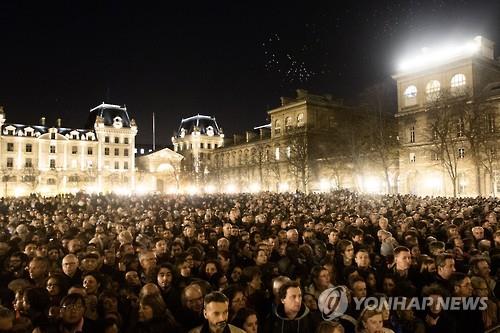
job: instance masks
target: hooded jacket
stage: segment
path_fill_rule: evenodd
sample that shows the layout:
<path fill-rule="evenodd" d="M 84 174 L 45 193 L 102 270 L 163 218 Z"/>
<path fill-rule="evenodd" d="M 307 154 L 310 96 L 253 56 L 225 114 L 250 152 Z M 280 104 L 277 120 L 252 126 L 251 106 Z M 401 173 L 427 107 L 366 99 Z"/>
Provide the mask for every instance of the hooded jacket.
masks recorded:
<path fill-rule="evenodd" d="M 273 309 L 273 317 L 271 321 L 269 330 L 266 330 L 270 333 L 295 333 L 304 332 L 302 333 L 314 332 L 315 328 L 312 321 L 309 310 L 306 306 L 302 303 L 299 311 L 297 315 L 294 319 L 290 319 L 285 315 L 284 310 L 284 306 L 282 303 Z"/>

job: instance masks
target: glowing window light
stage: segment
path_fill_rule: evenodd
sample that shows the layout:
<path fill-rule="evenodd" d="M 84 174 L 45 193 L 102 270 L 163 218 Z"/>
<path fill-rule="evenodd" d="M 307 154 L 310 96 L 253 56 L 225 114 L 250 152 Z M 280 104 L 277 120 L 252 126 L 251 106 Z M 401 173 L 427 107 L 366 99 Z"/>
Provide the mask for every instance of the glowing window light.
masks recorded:
<path fill-rule="evenodd" d="M 370 193 L 380 193 L 381 191 L 381 183 L 378 178 L 373 177 L 369 177 L 364 180 L 364 184 L 365 192 Z"/>
<path fill-rule="evenodd" d="M 14 194 L 17 198 L 18 197 L 26 195 L 26 191 L 22 188 L 18 187 L 16 187 Z"/>
<path fill-rule="evenodd" d="M 251 185 L 250 183 L 249 190 L 251 193 L 255 193 L 260 192 L 260 184 L 256 183 L 252 183 Z"/>
<path fill-rule="evenodd" d="M 417 104 L 416 103 L 417 89 L 415 85 L 411 85 L 407 87 L 404 92 L 405 100 L 405 106 L 409 106 Z"/>
<path fill-rule="evenodd" d="M 281 192 L 287 192 L 289 190 L 289 186 L 288 183 L 283 182 L 278 185 L 278 190 Z"/>
<path fill-rule="evenodd" d="M 438 80 L 432 80 L 428 82 L 426 86 L 426 97 L 428 101 L 431 101 L 436 99 L 437 98 L 440 91 L 440 88 L 441 86 Z"/>
<path fill-rule="evenodd" d="M 228 184 L 225 188 L 225 192 L 228 193 L 235 193 L 237 192 L 237 188 L 235 184 Z"/>
<path fill-rule="evenodd" d="M 428 48 L 423 48 L 421 54 L 417 56 L 406 59 L 399 64 L 399 70 L 403 71 L 417 68 L 435 64 L 461 56 L 471 55 L 479 51 L 481 47 L 481 37 L 477 36 L 472 41 L 459 45 L 446 46 L 441 48 L 432 50 Z"/>
<path fill-rule="evenodd" d="M 150 191 L 149 190 L 147 186 L 142 184 L 136 186 L 136 193 L 141 194 L 141 195 L 145 194 Z"/>
<path fill-rule="evenodd" d="M 320 191 L 322 192 L 326 192 L 330 190 L 331 188 L 331 182 L 327 179 L 321 179 L 319 185 Z"/>
<path fill-rule="evenodd" d="M 186 188 L 186 193 L 188 193 L 190 195 L 194 195 L 198 193 L 198 189 L 196 186 L 192 185 L 191 185 Z"/>
<path fill-rule="evenodd" d="M 442 185 L 442 182 L 440 177 L 438 176 L 432 175 L 428 177 L 427 177 L 424 183 L 426 187 L 433 190 L 437 190 L 441 189 Z"/>
<path fill-rule="evenodd" d="M 124 187 L 118 187 L 113 189 L 113 192 L 118 195 L 123 195 L 123 196 L 131 194 L 130 193 L 130 192 L 128 188 Z"/>
<path fill-rule="evenodd" d="M 459 73 L 459 74 L 454 75 L 451 80 L 450 84 L 452 88 L 460 87 L 465 85 L 466 83 L 466 78 L 464 74 Z"/>
<path fill-rule="evenodd" d="M 213 185 L 210 184 L 205 187 L 205 192 L 209 194 L 215 193 L 216 191 L 216 187 Z"/>

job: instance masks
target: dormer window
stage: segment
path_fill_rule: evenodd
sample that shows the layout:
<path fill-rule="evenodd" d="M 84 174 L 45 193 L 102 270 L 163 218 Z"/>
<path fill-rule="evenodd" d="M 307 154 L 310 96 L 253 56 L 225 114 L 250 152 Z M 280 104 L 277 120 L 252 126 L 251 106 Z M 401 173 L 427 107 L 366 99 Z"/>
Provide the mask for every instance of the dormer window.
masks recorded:
<path fill-rule="evenodd" d="M 304 115 L 303 113 L 299 113 L 297 117 L 297 126 L 300 127 L 304 126 Z"/>
<path fill-rule="evenodd" d="M 184 128 L 181 128 L 180 137 L 183 138 L 185 137 L 186 131 Z"/>
<path fill-rule="evenodd" d="M 118 129 L 123 127 L 123 122 L 121 117 L 117 116 L 118 117 L 113 118 L 113 126 L 114 128 L 118 128 Z"/>
<path fill-rule="evenodd" d="M 206 130 L 206 134 L 209 136 L 213 136 L 214 134 L 214 130 L 212 126 L 208 126 Z"/>

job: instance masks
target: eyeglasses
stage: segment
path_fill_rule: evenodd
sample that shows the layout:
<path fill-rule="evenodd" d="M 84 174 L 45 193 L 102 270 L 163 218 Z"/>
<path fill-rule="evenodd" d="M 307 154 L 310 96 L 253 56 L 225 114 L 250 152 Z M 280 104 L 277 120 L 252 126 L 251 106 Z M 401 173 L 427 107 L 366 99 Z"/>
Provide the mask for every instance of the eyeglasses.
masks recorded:
<path fill-rule="evenodd" d="M 76 303 L 74 304 L 65 305 L 61 306 L 61 309 L 71 311 L 75 311 L 83 309 L 85 307 L 82 304 Z"/>

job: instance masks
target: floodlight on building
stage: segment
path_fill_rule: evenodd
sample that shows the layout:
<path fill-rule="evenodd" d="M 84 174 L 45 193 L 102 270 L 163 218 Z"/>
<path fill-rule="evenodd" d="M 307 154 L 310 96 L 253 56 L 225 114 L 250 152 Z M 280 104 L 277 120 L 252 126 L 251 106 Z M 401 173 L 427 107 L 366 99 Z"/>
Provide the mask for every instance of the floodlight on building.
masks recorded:
<path fill-rule="evenodd" d="M 236 193 L 237 191 L 237 186 L 234 184 L 228 184 L 225 188 L 225 192 L 228 193 Z"/>
<path fill-rule="evenodd" d="M 439 190 L 440 189 L 442 185 L 442 181 L 440 177 L 439 176 L 431 175 L 432 176 L 428 176 L 425 181 L 425 186 L 430 189 L 437 190 Z"/>
<path fill-rule="evenodd" d="M 206 185 L 205 189 L 205 193 L 212 194 L 216 192 L 216 187 L 214 185 L 210 184 L 209 184 L 207 185 Z"/>
<path fill-rule="evenodd" d="M 176 186 L 171 186 L 167 188 L 167 193 L 170 194 L 177 194 L 178 192 L 178 190 Z"/>
<path fill-rule="evenodd" d="M 283 182 L 279 184 L 278 187 L 279 192 L 285 192 L 289 191 L 289 187 L 288 183 L 284 182 Z"/>
<path fill-rule="evenodd" d="M 332 187 L 332 182 L 327 179 L 324 178 L 320 180 L 319 184 L 319 188 L 321 192 L 326 192 L 330 191 Z"/>
<path fill-rule="evenodd" d="M 405 71 L 415 69 L 440 63 L 459 57 L 472 55 L 480 51 L 482 44 L 482 36 L 476 36 L 473 40 L 459 45 L 447 45 L 436 49 L 424 48 L 421 51 L 419 55 L 407 58 L 400 62 L 398 68 L 401 71 Z"/>
<path fill-rule="evenodd" d="M 129 189 L 125 187 L 117 187 L 113 189 L 113 192 L 118 195 L 123 195 L 121 196 L 129 195 L 130 193 Z"/>
<path fill-rule="evenodd" d="M 135 192 L 138 194 L 143 195 L 149 192 L 149 187 L 143 184 L 138 184 L 136 187 Z"/>
<path fill-rule="evenodd" d="M 381 184 L 380 180 L 374 177 L 368 177 L 364 179 L 364 186 L 365 192 L 370 193 L 380 193 L 381 191 Z"/>
<path fill-rule="evenodd" d="M 189 195 L 193 195 L 197 194 L 198 190 L 198 188 L 197 187 L 193 185 L 189 185 L 186 189 L 186 191 Z"/>
<path fill-rule="evenodd" d="M 255 193 L 260 192 L 260 190 L 261 188 L 259 183 L 252 183 L 251 185 L 250 183 L 249 190 L 251 193 Z"/>
<path fill-rule="evenodd" d="M 90 185 L 86 187 L 85 186 L 85 191 L 92 194 L 93 193 L 99 193 L 100 191 L 98 186 L 96 185 Z"/>
<path fill-rule="evenodd" d="M 26 193 L 25 189 L 20 187 L 16 187 L 14 194 L 17 198 L 18 197 L 26 195 Z"/>

